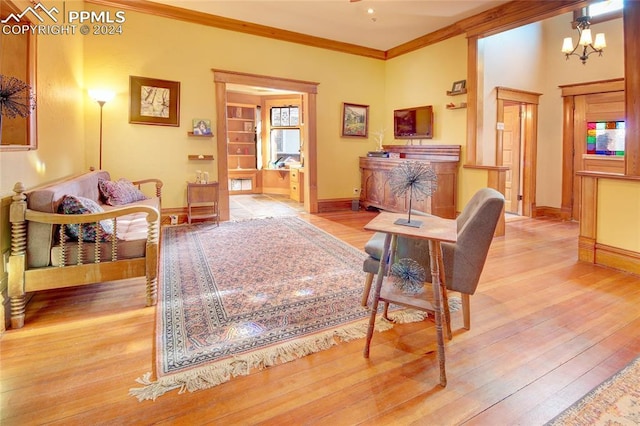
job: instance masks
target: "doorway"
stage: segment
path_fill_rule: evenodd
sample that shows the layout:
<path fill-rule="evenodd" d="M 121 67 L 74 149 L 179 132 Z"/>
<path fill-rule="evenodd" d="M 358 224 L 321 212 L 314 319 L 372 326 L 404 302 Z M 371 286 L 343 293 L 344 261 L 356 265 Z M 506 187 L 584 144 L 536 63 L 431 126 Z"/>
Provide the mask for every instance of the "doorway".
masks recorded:
<path fill-rule="evenodd" d="M 518 104 L 505 103 L 504 107 L 502 137 L 502 151 L 503 165 L 509 168 L 505 177 L 505 212 L 517 215 L 522 215 L 522 182 L 521 178 L 522 160 L 521 152 L 522 140 L 522 106 Z"/>
<path fill-rule="evenodd" d="M 221 220 L 229 220 L 230 216 L 229 189 L 229 170 L 226 141 L 228 131 L 226 118 L 227 92 L 227 84 L 245 85 L 249 86 L 284 90 L 302 93 L 303 99 L 303 111 L 306 111 L 306 122 L 308 139 L 304 145 L 302 154 L 305 158 L 304 173 L 304 208 L 307 213 L 318 213 L 317 186 L 317 157 L 316 124 L 316 100 L 318 83 L 267 76 L 220 70 L 213 70 L 214 76 L 216 103 L 216 124 L 218 139 L 217 150 L 218 180 L 220 184 L 219 205 Z"/>
<path fill-rule="evenodd" d="M 535 212 L 537 133 L 538 102 L 541 94 L 503 87 L 497 87 L 497 121 L 496 144 L 496 165 L 510 167 L 506 174 L 505 191 L 505 211 L 522 216 L 535 217 Z"/>

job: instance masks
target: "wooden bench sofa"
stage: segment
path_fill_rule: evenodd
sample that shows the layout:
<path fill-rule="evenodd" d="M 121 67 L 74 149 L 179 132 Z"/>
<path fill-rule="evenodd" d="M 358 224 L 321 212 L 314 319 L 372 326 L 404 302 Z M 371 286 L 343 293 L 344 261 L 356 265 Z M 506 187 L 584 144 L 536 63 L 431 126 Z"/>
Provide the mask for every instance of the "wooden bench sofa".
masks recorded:
<path fill-rule="evenodd" d="M 146 306 L 155 305 L 157 300 L 157 287 L 160 217 L 160 205 L 162 182 L 157 179 L 130 182 L 123 180 L 112 182 L 107 171 L 91 171 L 74 177 L 26 192 L 22 183 L 18 182 L 13 189 L 15 193 L 10 208 L 11 236 L 11 248 L 8 271 L 8 292 L 11 308 L 11 328 L 20 328 L 24 326 L 27 293 L 44 290 L 146 276 Z M 120 183 L 126 184 L 137 197 L 120 197 L 120 201 L 137 198 L 136 201 L 113 205 L 106 204 L 102 191 L 106 188 L 119 188 Z M 78 200 L 92 208 L 90 214 L 81 209 L 82 214 L 69 214 L 68 205 Z M 143 184 L 155 184 L 155 197 L 144 197 L 140 189 Z"/>

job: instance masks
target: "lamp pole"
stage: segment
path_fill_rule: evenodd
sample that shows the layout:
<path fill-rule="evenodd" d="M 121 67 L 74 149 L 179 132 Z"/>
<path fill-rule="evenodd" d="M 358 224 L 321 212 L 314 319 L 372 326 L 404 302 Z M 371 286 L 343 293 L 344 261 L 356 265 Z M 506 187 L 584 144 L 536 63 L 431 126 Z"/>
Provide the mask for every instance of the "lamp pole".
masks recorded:
<path fill-rule="evenodd" d="M 100 120 L 99 141 L 99 169 L 102 170 L 102 158 L 103 136 L 103 106 L 107 102 L 103 100 L 99 100 L 97 101 L 100 106 Z"/>
<path fill-rule="evenodd" d="M 99 169 L 102 169 L 102 162 L 103 140 L 103 107 L 105 103 L 110 101 L 115 98 L 115 93 L 108 90 L 94 89 L 89 90 L 89 95 L 99 104 L 100 108 L 99 149 Z"/>

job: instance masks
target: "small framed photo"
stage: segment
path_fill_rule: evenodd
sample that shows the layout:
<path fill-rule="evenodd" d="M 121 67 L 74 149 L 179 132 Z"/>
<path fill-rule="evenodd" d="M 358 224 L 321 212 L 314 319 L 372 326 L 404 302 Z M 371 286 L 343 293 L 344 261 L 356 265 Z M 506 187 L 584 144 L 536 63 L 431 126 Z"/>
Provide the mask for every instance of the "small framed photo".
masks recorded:
<path fill-rule="evenodd" d="M 244 122 L 243 124 L 245 133 L 246 132 L 250 132 L 253 131 L 253 123 L 251 122 Z"/>
<path fill-rule="evenodd" d="M 134 76 L 130 76 L 130 114 L 129 123 L 138 124 L 146 124 L 179 127 L 180 82 L 163 80 Z"/>
<path fill-rule="evenodd" d="M 458 93 L 464 91 L 466 87 L 466 80 L 462 80 L 460 81 L 456 81 L 453 83 L 451 92 L 454 93 Z"/>
<path fill-rule="evenodd" d="M 193 134 L 196 135 L 210 135 L 212 134 L 211 127 L 211 120 L 207 119 L 193 119 Z"/>
<path fill-rule="evenodd" d="M 368 135 L 368 117 L 369 105 L 363 105 L 353 104 L 347 103 L 343 103 L 342 132 L 342 137 L 362 137 L 366 138 Z"/>

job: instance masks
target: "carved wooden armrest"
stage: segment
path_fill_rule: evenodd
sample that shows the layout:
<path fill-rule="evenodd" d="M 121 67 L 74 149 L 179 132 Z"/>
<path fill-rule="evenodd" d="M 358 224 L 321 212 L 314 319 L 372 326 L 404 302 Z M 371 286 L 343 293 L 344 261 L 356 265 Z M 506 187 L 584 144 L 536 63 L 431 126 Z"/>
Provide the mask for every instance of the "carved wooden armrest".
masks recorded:
<path fill-rule="evenodd" d="M 59 234 L 60 248 L 58 264 L 61 268 L 67 265 L 67 243 L 77 245 L 76 265 L 83 265 L 84 249 L 83 227 L 78 227 L 78 241 L 68 241 L 65 237 L 65 226 L 80 224 L 92 224 L 107 220 L 111 220 L 113 224 L 113 230 L 108 241 L 103 241 L 99 232 L 95 232 L 94 249 L 94 263 L 101 263 L 101 242 L 108 242 L 111 246 L 111 261 L 118 261 L 117 252 L 118 243 L 117 236 L 117 218 L 136 213 L 146 213 L 147 229 L 147 245 L 157 245 L 159 238 L 158 211 L 153 207 L 142 205 L 136 206 L 127 206 L 99 213 L 71 214 L 64 214 L 46 213 L 27 209 L 25 216 L 28 221 L 44 223 L 55 225 L 60 225 Z"/>
<path fill-rule="evenodd" d="M 143 184 L 150 183 L 154 183 L 156 188 L 156 196 L 161 199 L 161 195 L 163 183 L 160 179 L 152 178 L 151 179 L 147 179 L 135 181 L 131 182 L 135 185 L 140 189 Z"/>
<path fill-rule="evenodd" d="M 58 225 L 94 223 L 104 220 L 115 219 L 119 217 L 136 213 L 147 213 L 147 222 L 152 223 L 158 220 L 159 214 L 155 208 L 144 205 L 136 205 L 132 206 L 125 206 L 97 213 L 71 214 L 48 213 L 27 209 L 26 208 L 25 219 L 29 221 Z"/>

